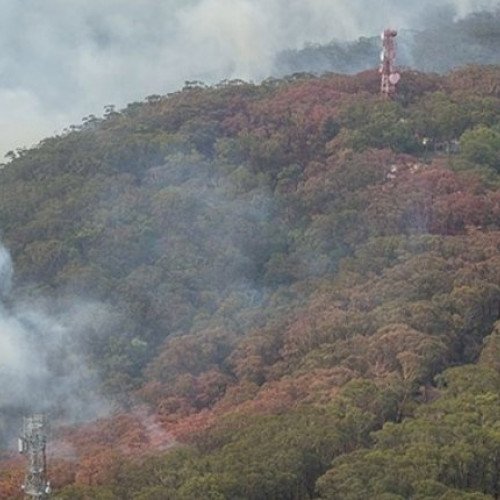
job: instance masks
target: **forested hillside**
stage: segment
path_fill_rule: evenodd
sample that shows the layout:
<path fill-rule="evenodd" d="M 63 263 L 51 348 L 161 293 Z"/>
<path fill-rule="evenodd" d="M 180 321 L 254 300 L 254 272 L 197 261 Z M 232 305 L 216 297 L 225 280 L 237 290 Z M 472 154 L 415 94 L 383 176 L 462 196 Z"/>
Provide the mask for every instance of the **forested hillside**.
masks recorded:
<path fill-rule="evenodd" d="M 165 96 L 151 96 L 122 110 L 107 107 L 103 118 L 92 117 L 31 149 L 14 151 L 0 172 L 0 227 L 16 267 L 12 302 L 42 296 L 54 312 L 72 302 L 92 301 L 106 310 L 106 322 L 82 328 L 72 345 L 99 380 L 99 392 L 114 404 L 108 416 L 87 424 L 56 427 L 49 448 L 49 474 L 59 499 L 496 499 L 500 498 L 500 119 L 500 66 L 471 66 L 443 76 L 406 71 L 395 101 L 380 98 L 378 72 L 318 77 L 301 74 L 256 85 L 231 80 L 212 87 L 189 81 L 182 91 Z M 0 466 L 0 498 L 18 498 L 23 463 L 5 449 Z M 2 419 L 17 412 L 0 391 Z M 50 410 L 64 420 L 64 400 Z"/>

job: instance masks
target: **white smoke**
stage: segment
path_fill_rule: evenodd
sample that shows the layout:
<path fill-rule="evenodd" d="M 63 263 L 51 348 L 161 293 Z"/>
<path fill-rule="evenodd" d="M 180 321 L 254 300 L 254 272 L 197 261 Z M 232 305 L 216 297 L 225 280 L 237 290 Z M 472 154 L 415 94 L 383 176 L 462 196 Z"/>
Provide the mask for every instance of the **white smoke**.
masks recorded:
<path fill-rule="evenodd" d="M 275 55 L 286 48 L 300 48 L 307 42 L 323 43 L 334 39 L 349 39 L 376 34 L 388 24 L 403 28 L 417 25 L 421 14 L 436 6 L 434 1 L 382 0 L 213 0 L 53 0 L 3 0 L 0 21 L 0 43 L 2 47 L 0 58 L 0 153 L 22 146 L 29 146 L 46 135 L 51 135 L 69 125 L 79 123 L 82 117 L 92 113 L 100 115 L 104 105 L 115 104 L 120 107 L 133 100 L 141 99 L 149 94 L 165 93 L 179 88 L 185 80 L 200 79 L 210 83 L 229 78 L 260 79 L 271 75 Z M 460 16 L 473 10 L 498 6 L 498 0 L 449 0 Z"/>
<path fill-rule="evenodd" d="M 11 258 L 7 250 L 0 244 L 0 290 L 4 299 L 0 304 L 0 429 L 3 434 L 10 418 L 21 412 L 40 411 L 49 412 L 68 421 L 81 421 L 105 414 L 108 410 L 108 405 L 97 394 L 98 380 L 88 367 L 80 351 L 78 338 L 89 328 L 98 328 L 100 323 L 105 321 L 106 312 L 96 305 L 69 304 L 63 311 L 47 312 L 48 305 L 17 301 L 9 297 L 13 271 Z"/>

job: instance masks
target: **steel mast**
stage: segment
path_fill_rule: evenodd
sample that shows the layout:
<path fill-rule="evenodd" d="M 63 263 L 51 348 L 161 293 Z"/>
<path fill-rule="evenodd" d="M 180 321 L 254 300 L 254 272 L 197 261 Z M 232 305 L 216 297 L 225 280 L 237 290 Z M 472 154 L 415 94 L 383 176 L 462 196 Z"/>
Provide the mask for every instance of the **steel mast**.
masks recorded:
<path fill-rule="evenodd" d="M 381 55 L 381 64 L 380 68 L 381 78 L 381 94 L 387 97 L 393 97 L 396 93 L 396 87 L 402 77 L 396 70 L 396 39 L 398 32 L 392 29 L 385 29 L 381 36 L 383 47 Z"/>
<path fill-rule="evenodd" d="M 23 418 L 23 434 L 19 439 L 19 452 L 27 458 L 27 467 L 25 477 L 25 481 L 22 487 L 25 495 L 25 499 L 30 500 L 36 499 L 38 500 L 47 499 L 51 491 L 50 483 L 47 479 L 46 450 L 48 422 L 46 415 L 42 414 L 34 414 L 31 416 Z"/>

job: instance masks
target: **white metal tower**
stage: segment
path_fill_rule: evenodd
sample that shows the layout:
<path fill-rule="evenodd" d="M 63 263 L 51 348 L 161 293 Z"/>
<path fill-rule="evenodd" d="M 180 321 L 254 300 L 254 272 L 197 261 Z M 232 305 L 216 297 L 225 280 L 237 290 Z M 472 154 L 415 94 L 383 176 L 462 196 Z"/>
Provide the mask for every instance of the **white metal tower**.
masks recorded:
<path fill-rule="evenodd" d="M 28 461 L 24 484 L 22 486 L 26 499 L 30 500 L 37 499 L 47 499 L 51 491 L 50 484 L 47 480 L 46 459 L 46 454 L 47 432 L 48 422 L 46 416 L 42 414 L 36 414 L 24 418 L 23 427 L 23 434 L 19 439 L 19 452 L 26 456 Z"/>

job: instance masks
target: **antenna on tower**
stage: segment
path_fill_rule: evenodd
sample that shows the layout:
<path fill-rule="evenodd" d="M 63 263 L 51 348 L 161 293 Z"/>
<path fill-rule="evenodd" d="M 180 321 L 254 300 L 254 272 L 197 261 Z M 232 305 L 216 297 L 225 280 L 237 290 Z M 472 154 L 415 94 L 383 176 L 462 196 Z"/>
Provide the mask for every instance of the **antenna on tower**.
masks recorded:
<path fill-rule="evenodd" d="M 397 72 L 395 63 L 396 57 L 396 38 L 398 34 L 396 30 L 390 29 L 385 29 L 381 36 L 383 44 L 383 49 L 381 55 L 381 64 L 380 68 L 381 78 L 381 94 L 387 97 L 393 97 L 396 93 L 397 86 L 402 76 Z"/>
<path fill-rule="evenodd" d="M 23 422 L 23 433 L 19 440 L 19 452 L 27 457 L 28 462 L 25 477 L 25 481 L 22 486 L 26 500 L 45 500 L 51 492 L 50 483 L 47 479 L 46 454 L 48 420 L 45 414 L 35 414 L 29 417 L 24 417 Z"/>

